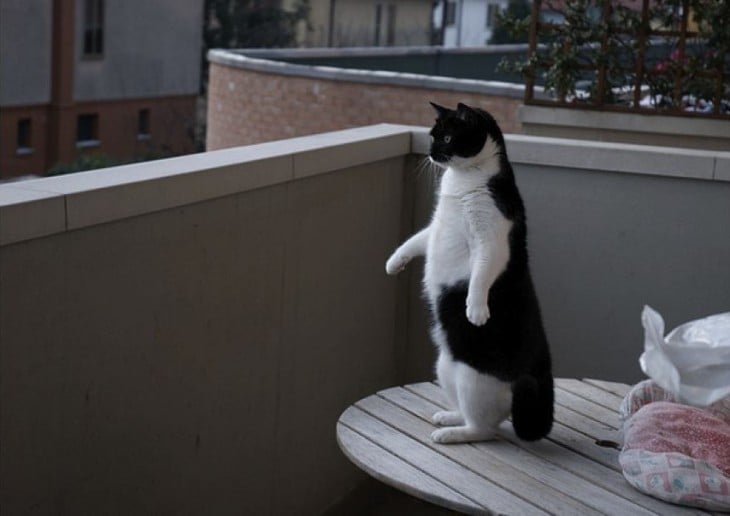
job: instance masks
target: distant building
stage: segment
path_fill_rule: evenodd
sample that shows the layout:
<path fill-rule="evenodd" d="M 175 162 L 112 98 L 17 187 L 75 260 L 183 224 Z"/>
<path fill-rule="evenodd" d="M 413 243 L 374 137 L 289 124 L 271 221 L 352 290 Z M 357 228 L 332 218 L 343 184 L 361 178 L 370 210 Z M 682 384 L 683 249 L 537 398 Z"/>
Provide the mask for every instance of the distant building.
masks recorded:
<path fill-rule="evenodd" d="M 308 47 L 417 46 L 432 44 L 432 0 L 309 0 L 309 17 L 306 28 L 302 25 L 299 36 L 299 46 Z M 290 9 L 298 0 L 282 0 L 282 7 Z"/>
<path fill-rule="evenodd" d="M 70 162 L 83 153 L 103 153 L 119 159 L 129 159 L 159 152 L 181 153 L 193 151 L 196 101 L 200 83 L 203 0 L 130 0 L 106 2 L 102 0 L 0 0 L 0 178 L 43 173 L 57 163 Z"/>
<path fill-rule="evenodd" d="M 439 43 L 446 47 L 476 47 L 486 45 L 490 39 L 497 22 L 497 14 L 508 7 L 508 0 L 440 0 L 434 3 L 433 22 L 435 33 L 440 34 Z"/>

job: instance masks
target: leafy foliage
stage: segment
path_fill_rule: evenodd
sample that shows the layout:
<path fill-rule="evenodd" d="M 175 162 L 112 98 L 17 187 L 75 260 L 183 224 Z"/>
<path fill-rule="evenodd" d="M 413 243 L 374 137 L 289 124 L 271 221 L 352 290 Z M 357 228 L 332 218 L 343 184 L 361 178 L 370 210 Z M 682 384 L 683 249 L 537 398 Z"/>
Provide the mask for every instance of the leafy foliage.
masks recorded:
<path fill-rule="evenodd" d="M 648 89 L 650 103 L 655 107 L 710 111 L 714 102 L 721 100 L 722 111 L 727 112 L 730 75 L 730 30 L 730 0 L 657 0 L 649 4 L 647 16 L 643 17 L 641 1 L 621 2 L 606 0 L 544 0 L 542 14 L 549 13 L 552 23 L 540 19 L 539 46 L 526 60 L 501 63 L 502 70 L 516 71 L 539 82 L 560 101 L 589 102 L 598 105 L 606 103 L 633 103 L 631 91 L 638 83 Z M 518 17 L 506 12 L 504 24 L 513 34 L 522 34 L 529 26 L 529 16 Z M 678 37 L 685 8 L 688 9 L 688 21 L 697 33 L 682 43 Z M 723 82 L 716 81 L 719 73 L 723 78 Z M 641 35 L 647 36 L 643 44 Z"/>
<path fill-rule="evenodd" d="M 528 41 L 529 21 L 531 10 L 530 3 L 526 0 L 510 0 L 507 9 L 497 14 L 497 24 L 493 32 L 488 44 L 499 44 L 524 43 Z"/>
<path fill-rule="evenodd" d="M 74 161 L 67 163 L 57 163 L 51 169 L 46 172 L 45 176 L 55 176 L 78 172 L 118 166 L 126 164 L 160 159 L 172 157 L 174 154 L 168 150 L 162 149 L 155 150 L 151 149 L 146 152 L 132 159 L 122 160 L 100 152 L 89 152 L 79 153 Z"/>
<path fill-rule="evenodd" d="M 296 41 L 296 24 L 306 18 L 308 11 L 308 1 L 300 0 L 290 12 L 279 7 L 277 2 L 257 0 L 205 0 L 204 23 L 204 41 L 206 48 L 267 48 L 292 46 Z"/>
<path fill-rule="evenodd" d="M 296 42 L 296 28 L 298 23 L 307 19 L 309 10 L 309 0 L 297 0 L 292 11 L 279 8 L 278 2 L 263 0 L 205 0 L 204 7 L 202 69 L 202 77 L 201 86 L 204 91 L 207 87 L 208 70 L 207 51 L 216 48 L 282 48 L 294 46 Z"/>

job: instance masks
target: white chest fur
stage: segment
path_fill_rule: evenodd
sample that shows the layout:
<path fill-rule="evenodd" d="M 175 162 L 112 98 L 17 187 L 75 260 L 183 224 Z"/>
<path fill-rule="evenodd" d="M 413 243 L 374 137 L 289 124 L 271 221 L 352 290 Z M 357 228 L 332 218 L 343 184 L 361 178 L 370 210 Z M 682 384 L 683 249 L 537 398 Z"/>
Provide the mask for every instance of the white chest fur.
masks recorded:
<path fill-rule="evenodd" d="M 426 256 L 424 288 L 433 307 L 444 288 L 465 281 L 469 283 L 466 301 L 466 317 L 473 325 L 482 326 L 489 318 L 488 294 L 492 284 L 505 269 L 510 258 L 509 235 L 512 224 L 499 210 L 488 188 L 489 179 L 499 172 L 500 165 L 495 146 L 488 140 L 481 152 L 473 158 L 454 158 L 442 177 L 437 205 L 430 225 L 412 236 L 393 253 L 386 263 L 386 273 L 396 274 L 405 268 L 413 257 L 422 255 Z"/>
<path fill-rule="evenodd" d="M 487 293 L 493 282 L 505 268 L 509 259 L 508 237 L 512 224 L 499 210 L 487 187 L 489 173 L 485 170 L 461 170 L 450 168 L 445 171 L 441 182 L 438 201 L 429 230 L 426 254 L 424 285 L 430 301 L 434 303 L 441 292 L 442 287 L 465 281 L 469 283 L 469 290 L 476 289 L 478 294 L 486 300 Z"/>

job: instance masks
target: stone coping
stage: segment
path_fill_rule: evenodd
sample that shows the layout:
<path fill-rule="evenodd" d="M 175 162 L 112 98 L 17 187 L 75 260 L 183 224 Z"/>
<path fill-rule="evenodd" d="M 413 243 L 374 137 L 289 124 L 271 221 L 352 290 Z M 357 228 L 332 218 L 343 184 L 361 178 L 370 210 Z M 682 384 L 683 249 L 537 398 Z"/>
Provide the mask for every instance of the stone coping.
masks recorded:
<path fill-rule="evenodd" d="M 371 126 L 141 163 L 47 178 L 32 179 L 0 185 L 0 246 L 194 203 L 409 154 L 426 154 L 429 146 L 428 128 L 380 123 Z M 705 151 L 550 138 L 521 135 L 507 135 L 508 149 L 513 163 L 543 166 L 605 171 L 730 182 L 730 152 Z"/>
<path fill-rule="evenodd" d="M 426 56 L 445 55 L 467 55 L 494 54 L 528 52 L 529 44 L 506 44 L 504 45 L 494 45 L 467 47 L 415 46 L 387 47 L 324 47 L 264 49 L 259 48 L 243 49 L 230 49 L 226 51 L 238 54 L 265 59 L 327 58 L 338 57 L 384 57 L 422 55 Z"/>
<path fill-rule="evenodd" d="M 421 74 L 333 67 L 298 64 L 275 60 L 286 57 L 291 58 L 296 56 L 292 53 L 287 54 L 283 51 L 260 51 L 220 50 L 209 50 L 207 56 L 209 61 L 217 64 L 271 74 L 370 84 L 391 85 L 448 91 L 458 91 L 523 99 L 524 95 L 524 85 L 515 83 L 446 77 Z M 316 51 L 297 53 L 297 57 L 309 57 L 324 56 L 321 49 Z M 353 55 L 376 55 L 366 53 L 361 49 L 350 49 Z M 541 91 L 536 87 L 536 95 L 541 96 Z M 419 51 L 414 48 L 413 53 Z M 391 53 L 386 55 L 396 55 Z"/>
<path fill-rule="evenodd" d="M 730 181 L 730 152 L 677 148 L 584 140 L 555 138 L 517 134 L 505 134 L 509 158 L 512 163 L 610 172 L 717 181 Z M 412 149 L 414 153 L 423 154 L 428 153 L 429 137 L 426 129 L 414 130 Z"/>
<path fill-rule="evenodd" d="M 519 119 L 524 124 L 577 127 L 578 128 L 611 130 L 674 135 L 689 134 L 695 136 L 716 137 L 727 138 L 730 131 L 728 120 L 708 118 L 671 116 L 665 114 L 623 113 L 543 106 L 534 106 L 522 105 L 519 110 Z"/>

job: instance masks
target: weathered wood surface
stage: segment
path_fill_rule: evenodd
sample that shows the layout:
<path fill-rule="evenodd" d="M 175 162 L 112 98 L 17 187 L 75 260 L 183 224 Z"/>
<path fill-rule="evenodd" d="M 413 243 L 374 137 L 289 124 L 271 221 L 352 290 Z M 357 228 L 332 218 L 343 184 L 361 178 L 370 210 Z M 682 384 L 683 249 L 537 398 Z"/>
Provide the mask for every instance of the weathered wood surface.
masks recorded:
<path fill-rule="evenodd" d="M 708 514 L 702 511 L 668 504 L 639 493 L 624 480 L 618 461 L 618 449 L 605 444 L 620 442 L 618 407 L 629 386 L 622 384 L 597 380 L 557 379 L 556 384 L 555 426 L 547 439 L 534 443 L 526 443 L 516 438 L 509 422 L 502 424 L 497 440 L 472 444 L 444 445 L 431 442 L 430 434 L 435 428 L 430 419 L 433 413 L 448 406 L 443 391 L 435 383 L 422 383 L 388 389 L 359 401 L 344 412 L 337 423 L 337 439 L 344 453 L 358 466 L 379 480 L 419 498 L 463 513 L 529 515 L 534 514 L 579 515 L 607 514 L 612 515 L 675 515 Z"/>

